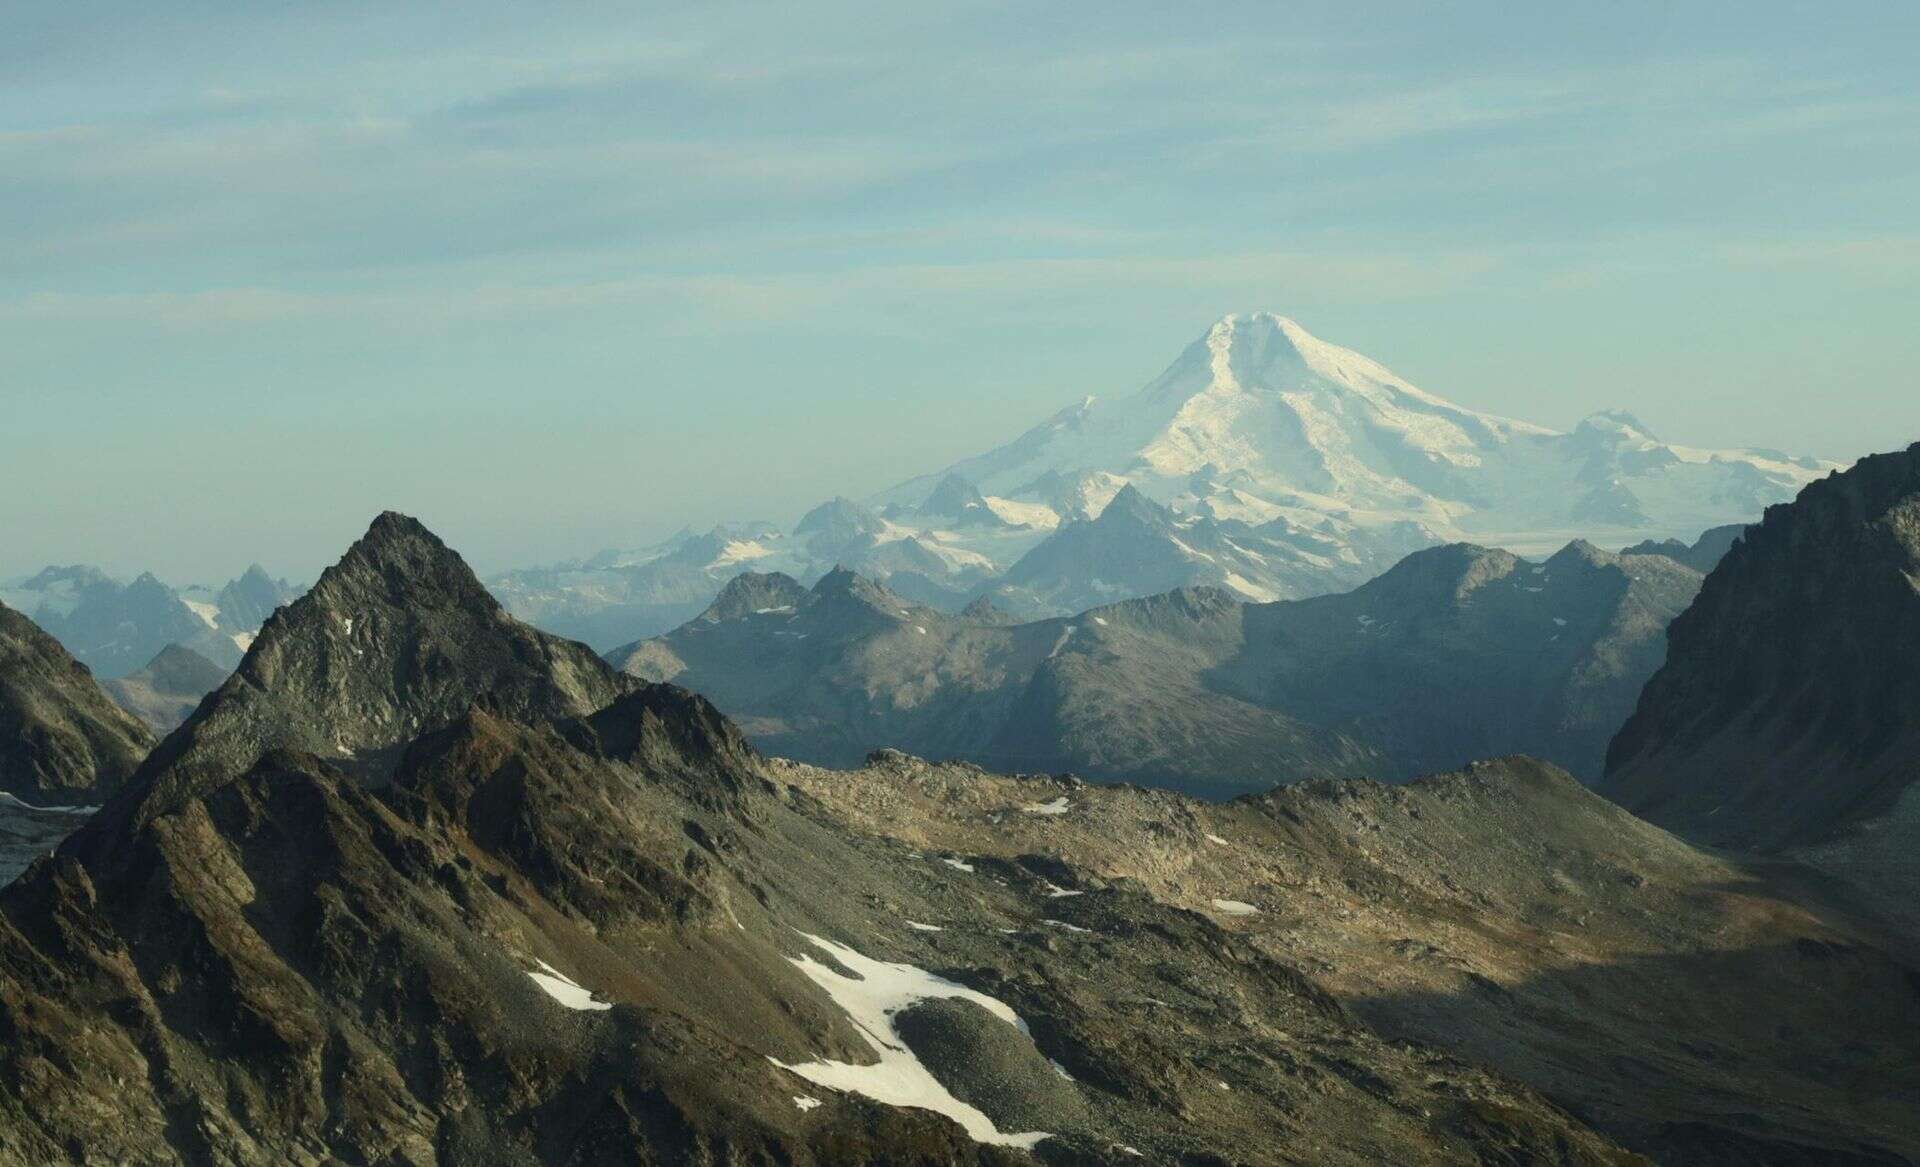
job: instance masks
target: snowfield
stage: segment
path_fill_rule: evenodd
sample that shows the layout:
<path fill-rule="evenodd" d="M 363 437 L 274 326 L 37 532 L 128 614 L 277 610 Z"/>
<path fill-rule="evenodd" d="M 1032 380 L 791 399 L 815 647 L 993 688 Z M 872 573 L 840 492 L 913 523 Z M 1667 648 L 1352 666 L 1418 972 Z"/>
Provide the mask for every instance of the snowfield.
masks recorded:
<path fill-rule="evenodd" d="M 812 934 L 802 934 L 808 942 L 825 953 L 852 977 L 806 954 L 789 959 L 840 1007 L 879 1059 L 870 1066 L 825 1060 L 793 1064 L 769 1060 L 812 1083 L 840 1092 L 855 1093 L 887 1105 L 925 1109 L 953 1118 L 975 1142 L 1030 1148 L 1049 1136 L 1047 1132 L 1002 1133 L 982 1111 L 956 1098 L 924 1065 L 895 1030 L 891 1017 L 919 1001 L 938 998 L 958 998 L 974 1003 L 1028 1035 L 1028 1025 L 1003 1002 L 910 965 L 870 959 L 851 948 Z"/>

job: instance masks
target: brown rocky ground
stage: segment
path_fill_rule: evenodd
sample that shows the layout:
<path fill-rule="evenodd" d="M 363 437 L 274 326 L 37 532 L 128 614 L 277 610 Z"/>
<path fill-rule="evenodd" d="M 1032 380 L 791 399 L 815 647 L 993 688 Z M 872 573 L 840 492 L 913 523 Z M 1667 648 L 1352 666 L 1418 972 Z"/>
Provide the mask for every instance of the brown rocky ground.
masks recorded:
<path fill-rule="evenodd" d="M 1562 771 L 1525 759 L 1505 759 L 1397 788 L 1362 782 L 1315 783 L 1223 804 L 1198 803 L 1166 792 L 994 775 L 887 754 L 851 773 L 775 761 L 774 774 L 833 816 L 877 836 L 972 863 L 1041 855 L 1059 858 L 1053 881 L 1066 890 L 1123 886 L 1204 915 L 1262 952 L 1303 970 L 1385 1035 L 1443 1049 L 1521 1079 L 1625 1144 L 1670 1162 L 1899 1162 L 1920 1152 L 1920 967 L 1913 944 L 1868 916 L 1844 888 L 1804 867 L 1744 863 L 1696 849 L 1587 792 Z"/>

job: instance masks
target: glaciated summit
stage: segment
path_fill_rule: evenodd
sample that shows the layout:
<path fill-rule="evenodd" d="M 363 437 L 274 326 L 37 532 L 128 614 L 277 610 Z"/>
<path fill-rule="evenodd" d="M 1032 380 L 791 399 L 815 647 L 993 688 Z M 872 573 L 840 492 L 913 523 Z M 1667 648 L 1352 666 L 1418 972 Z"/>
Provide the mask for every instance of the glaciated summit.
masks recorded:
<path fill-rule="evenodd" d="M 1769 451 L 1695 449 L 1661 442 L 1630 414 L 1597 413 L 1570 433 L 1470 409 L 1426 391 L 1367 356 L 1317 337 L 1292 318 L 1260 311 L 1224 317 L 1184 351 L 1162 374 L 1129 398 L 1085 400 L 1010 443 L 887 493 L 886 500 L 907 504 L 930 496 L 939 483 L 957 475 L 987 495 L 1020 498 L 1038 484 L 1110 473 L 1172 509 L 1263 524 L 1282 518 L 1363 546 L 1381 524 L 1415 522 L 1430 530 L 1436 540 L 1494 534 L 1523 551 L 1546 550 L 1575 527 L 1611 537 L 1613 531 L 1692 535 L 1715 524 L 1749 519 L 1831 467 Z"/>

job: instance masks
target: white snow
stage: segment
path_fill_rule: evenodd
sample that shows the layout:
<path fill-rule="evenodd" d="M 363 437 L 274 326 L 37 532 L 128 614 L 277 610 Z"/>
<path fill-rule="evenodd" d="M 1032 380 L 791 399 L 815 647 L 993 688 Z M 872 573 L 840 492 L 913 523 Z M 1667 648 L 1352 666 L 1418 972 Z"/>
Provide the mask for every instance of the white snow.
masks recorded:
<path fill-rule="evenodd" d="M 1048 881 L 1046 885 L 1048 898 L 1069 898 L 1084 895 L 1084 891 L 1064 889 Z"/>
<path fill-rule="evenodd" d="M 348 637 L 352 635 L 355 620 L 350 617 L 343 618 L 344 632 Z"/>
<path fill-rule="evenodd" d="M 1043 925 L 1060 928 L 1070 932 L 1083 934 L 1090 933 L 1091 929 L 1071 924 L 1067 922 L 1054 919 L 1043 919 Z"/>
<path fill-rule="evenodd" d="M 957 858 L 949 857 L 944 857 L 939 861 L 962 872 L 972 873 L 975 869 L 973 865 L 965 862 Z"/>
<path fill-rule="evenodd" d="M 1211 843 L 1221 846 L 1225 846 L 1229 845 L 1226 839 L 1214 834 L 1209 833 L 1205 835 L 1206 840 Z"/>
<path fill-rule="evenodd" d="M 244 653 L 249 650 L 257 634 L 251 631 L 232 634 L 230 638 L 236 646 Z"/>
<path fill-rule="evenodd" d="M 944 931 L 944 927 L 919 922 L 911 920 L 904 920 L 908 927 L 915 930 L 925 932 L 939 932 Z"/>
<path fill-rule="evenodd" d="M 1271 603 L 1281 598 L 1280 594 L 1271 589 L 1248 580 L 1236 573 L 1227 572 L 1224 582 L 1229 588 L 1253 601 L 1263 603 Z"/>
<path fill-rule="evenodd" d="M 769 1060 L 811 1082 L 837 1091 L 855 1093 L 886 1105 L 926 1109 L 955 1120 L 976 1142 L 1031 1148 L 1050 1135 L 1046 1132 L 1002 1133 L 982 1111 L 958 1099 L 932 1075 L 894 1028 L 892 1016 L 921 1000 L 956 997 L 974 1003 L 1028 1035 L 1028 1025 L 1003 1002 L 908 964 L 872 960 L 851 948 L 818 936 L 801 934 L 854 976 L 849 976 L 806 954 L 790 959 L 803 974 L 820 986 L 845 1013 L 877 1056 L 878 1062 L 866 1066 L 828 1060 L 791 1064 Z"/>
<path fill-rule="evenodd" d="M 90 815 L 100 808 L 96 806 L 61 805 L 37 806 L 6 792 L 0 792 L 0 805 L 12 805 L 36 812 L 81 815 Z"/>
<path fill-rule="evenodd" d="M 794 1105 L 803 1112 L 809 1111 L 822 1105 L 821 1100 L 805 1095 L 794 1095 L 793 1099 Z"/>
<path fill-rule="evenodd" d="M 1108 621 L 1104 618 L 1096 615 L 1091 618 L 1096 625 L 1106 626 Z"/>
<path fill-rule="evenodd" d="M 545 962 L 537 960 L 544 972 L 528 972 L 529 976 L 551 997 L 567 1008 L 579 1011 L 598 1011 L 612 1009 L 612 1003 L 595 1000 L 590 990 L 584 988 Z"/>
<path fill-rule="evenodd" d="M 915 631 L 922 635 L 927 635 L 927 629 L 921 625 L 915 625 Z"/>
<path fill-rule="evenodd" d="M 1029 814 L 1055 816 L 1066 814 L 1070 810 L 1071 804 L 1067 796 L 1062 795 L 1046 803 L 1024 805 L 1023 810 Z"/>
<path fill-rule="evenodd" d="M 754 609 L 754 614 L 765 614 L 788 613 L 795 611 L 794 605 L 782 605 L 784 606 L 768 607 Z"/>
<path fill-rule="evenodd" d="M 182 598 L 182 602 L 211 629 L 217 629 L 218 625 L 219 608 L 217 604 L 191 600 Z"/>
<path fill-rule="evenodd" d="M 1008 523 L 1023 524 L 1040 530 L 1052 530 L 1060 525 L 1060 516 L 1050 507 L 1042 503 L 1026 502 L 990 496 L 986 496 L 987 507 Z"/>
<path fill-rule="evenodd" d="M 1555 625 L 1564 627 L 1567 623 L 1566 619 L 1554 616 L 1553 621 Z"/>
<path fill-rule="evenodd" d="M 756 541 L 740 540 L 734 540 L 726 542 L 717 556 L 707 567 L 709 571 L 739 563 L 762 559 L 775 553 L 772 549 Z"/>
<path fill-rule="evenodd" d="M 1235 916 L 1250 916 L 1258 913 L 1259 909 L 1253 905 L 1240 901 L 1215 898 L 1211 900 L 1213 907 L 1225 914 Z"/>
<path fill-rule="evenodd" d="M 1360 353 L 1315 336 L 1299 323 L 1270 311 L 1223 317 L 1154 380 L 1129 397 L 1082 399 L 997 448 L 943 469 L 972 481 L 1003 518 L 1066 519 L 1097 515 L 1127 483 L 1178 513 L 1240 519 L 1257 526 L 1283 517 L 1331 537 L 1330 557 L 1344 559 L 1395 528 L 1415 523 L 1439 543 L 1463 539 L 1531 555 L 1533 537 L 1566 524 L 1565 500 L 1616 482 L 1648 518 L 1641 527 L 1617 531 L 1618 541 L 1688 532 L 1748 518 L 1765 502 L 1787 500 L 1831 466 L 1754 450 L 1711 450 L 1665 445 L 1629 424 L 1596 417 L 1571 433 L 1469 409 L 1422 389 Z M 1275 585 L 1253 557 L 1188 538 L 1189 552 L 1200 566 L 1213 551 L 1215 581 L 1255 598 Z M 930 474 L 871 499 L 877 505 L 918 502 L 936 478 Z M 985 546 L 986 534 L 968 532 L 967 546 Z M 1219 582 L 1216 575 L 1241 563 L 1240 575 Z"/>

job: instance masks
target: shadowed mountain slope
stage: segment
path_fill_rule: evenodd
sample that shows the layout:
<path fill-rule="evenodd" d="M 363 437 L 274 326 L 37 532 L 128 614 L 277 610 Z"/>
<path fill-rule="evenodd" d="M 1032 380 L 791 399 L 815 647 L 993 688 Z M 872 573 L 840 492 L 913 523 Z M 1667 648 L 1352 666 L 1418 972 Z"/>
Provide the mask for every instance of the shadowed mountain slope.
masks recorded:
<path fill-rule="evenodd" d="M 1629 808 L 1677 832 L 1722 846 L 1797 853 L 1877 893 L 1883 911 L 1920 929 L 1920 924 L 1920 698 L 1920 443 L 1901 452 L 1877 455 L 1808 488 L 1792 503 L 1771 508 L 1716 567 L 1695 603 L 1673 625 L 1667 664 L 1647 684 L 1637 708 L 1610 747 L 1605 791 Z"/>
<path fill-rule="evenodd" d="M 102 687 L 118 704 L 157 732 L 166 733 L 182 724 L 193 712 L 204 697 L 222 684 L 230 673 L 191 649 L 175 644 L 166 647 L 141 670 L 104 682 Z"/>
<path fill-rule="evenodd" d="M 88 669 L 26 617 L 0 604 L 0 791 L 36 805 L 93 804 L 128 778 L 154 743 L 151 732 L 102 692 Z"/>
<path fill-rule="evenodd" d="M 1135 780 L 1217 797 L 1311 776 L 1375 774 L 1408 776 L 1503 752 L 1530 751 L 1597 778 L 1606 743 L 1661 660 L 1666 622 L 1690 600 L 1701 577 L 1664 556 L 1614 556 L 1577 542 L 1541 565 L 1505 553 L 1461 544 L 1414 553 L 1382 577 L 1344 595 L 1250 605 L 1219 589 L 1190 588 L 1097 608 L 1072 618 L 1009 625 L 1003 618 L 954 618 L 914 604 L 850 573 L 835 574 L 807 594 L 788 579 L 770 604 L 765 577 L 751 577 L 722 596 L 707 614 L 667 636 L 617 650 L 608 658 L 636 676 L 680 683 L 709 695 L 770 753 L 843 766 L 882 746 L 1024 771 L 1071 771 L 1104 780 Z"/>
<path fill-rule="evenodd" d="M 1632 719 L 1622 728 L 1609 753 L 1607 791 L 1633 810 L 1678 831 L 1734 846 L 1772 848 L 1817 842 L 1888 813 L 1920 775 L 1920 447 L 1919 443 L 1903 452 L 1874 456 L 1809 487 L 1792 503 L 1771 508 L 1711 574 L 1697 601 L 1673 624 L 1668 662 L 1649 682 Z"/>

